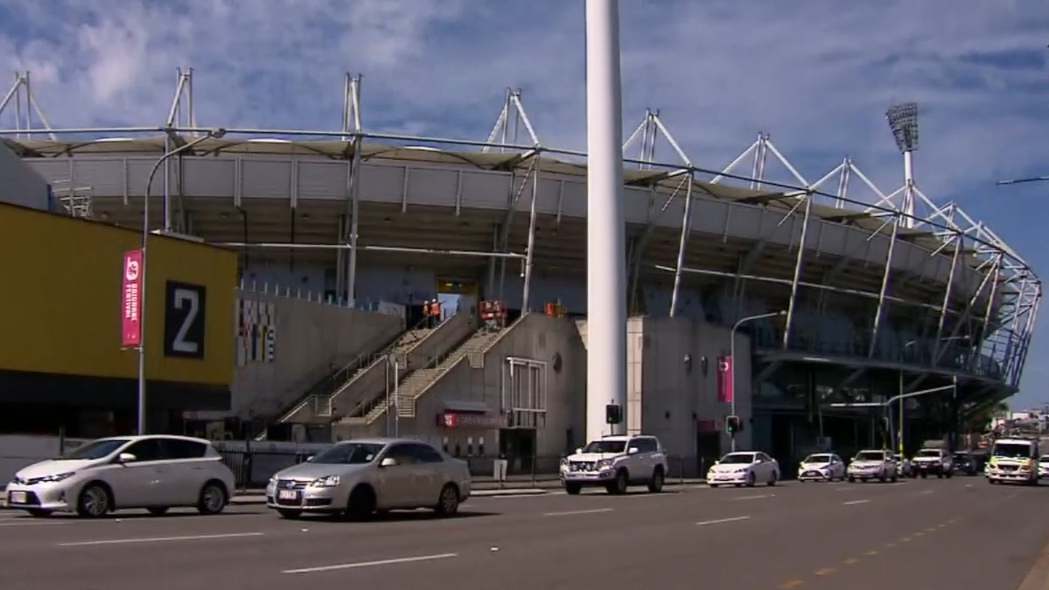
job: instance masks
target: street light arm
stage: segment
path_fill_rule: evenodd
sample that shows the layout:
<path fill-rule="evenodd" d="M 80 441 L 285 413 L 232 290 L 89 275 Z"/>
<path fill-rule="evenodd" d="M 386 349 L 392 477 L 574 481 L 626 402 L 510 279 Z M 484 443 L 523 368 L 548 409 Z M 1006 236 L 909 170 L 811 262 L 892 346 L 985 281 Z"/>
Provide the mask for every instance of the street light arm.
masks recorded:
<path fill-rule="evenodd" d="M 210 130 L 207 134 L 166 153 L 156 161 L 148 177 L 144 195 L 147 202 L 150 195 L 153 180 L 160 167 L 168 160 L 172 157 L 186 151 L 207 140 L 215 138 L 219 138 L 225 135 L 225 129 Z M 144 225 L 148 225 L 148 220 L 145 220 Z"/>
<path fill-rule="evenodd" d="M 767 313 L 741 318 L 735 323 L 732 330 L 736 331 L 742 324 L 762 319 L 787 315 L 787 311 L 780 311 Z"/>

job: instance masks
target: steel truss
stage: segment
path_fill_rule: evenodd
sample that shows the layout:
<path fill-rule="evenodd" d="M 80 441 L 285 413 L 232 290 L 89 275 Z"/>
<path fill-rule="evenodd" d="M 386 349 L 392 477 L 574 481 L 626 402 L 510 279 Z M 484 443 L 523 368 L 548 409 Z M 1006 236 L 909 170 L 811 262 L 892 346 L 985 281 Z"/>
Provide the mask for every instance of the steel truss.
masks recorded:
<path fill-rule="evenodd" d="M 699 177 L 713 184 L 732 181 L 756 190 L 770 190 L 769 201 L 794 199 L 794 204 L 777 225 L 781 225 L 798 212 L 803 216 L 800 244 L 804 245 L 813 204 L 826 204 L 842 211 L 846 221 L 850 211 L 885 221 L 867 240 L 883 232 L 892 238 L 879 291 L 873 293 L 830 286 L 845 269 L 847 256 L 816 285 L 800 280 L 807 248 L 797 249 L 782 346 L 787 347 L 792 331 L 799 287 L 819 289 L 821 309 L 827 292 L 847 293 L 876 300 L 873 337 L 868 354 L 873 356 L 887 303 L 931 308 L 938 316 L 933 363 L 945 353 L 943 342 L 956 339 L 970 315 L 979 318 L 981 339 L 974 349 L 974 364 L 985 356 L 1003 359 L 1002 375 L 1012 387 L 1019 384 L 1042 296 L 1042 283 L 1023 258 L 983 223 L 975 221 L 954 202 L 936 205 L 914 181 L 910 153 L 905 154 L 905 183 L 887 194 L 871 181 L 849 157 L 812 183 L 775 147 L 768 133 L 763 133 L 722 171 L 697 167 L 663 122 L 658 111 L 649 110 L 623 146 L 625 164 L 653 173 L 645 179 L 651 190 L 649 223 L 629 245 L 630 309 L 637 309 L 638 283 L 646 247 L 655 230 L 655 223 L 676 199 L 685 199 L 675 267 L 658 267 L 674 276 L 669 315 L 677 314 L 684 273 L 723 275 L 732 287 L 738 315 L 748 281 L 769 281 L 750 272 L 767 244 L 760 238 L 740 261 L 735 274 L 685 268 L 684 261 L 688 243 L 693 198 L 705 196 Z M 338 292 L 354 302 L 358 250 L 417 252 L 435 255 L 489 258 L 488 292 L 503 294 L 508 259 L 522 260 L 524 310 L 530 308 L 530 286 L 536 242 L 536 201 L 542 158 L 546 153 L 570 160 L 587 157 L 585 153 L 542 145 L 517 89 L 509 89 L 491 132 L 485 141 L 366 132 L 361 115 L 361 76 L 345 74 L 341 128 L 337 131 L 226 128 L 226 135 L 338 139 L 347 143 L 346 157 L 351 159 L 346 180 L 346 205 L 337 243 L 313 245 L 285 243 L 235 243 L 244 248 L 324 248 L 336 250 Z M 493 237 L 493 250 L 486 252 L 376 246 L 358 243 L 360 149 L 364 140 L 497 151 L 511 155 L 505 166 L 513 175 L 506 216 Z M 193 100 L 193 68 L 180 68 L 168 118 L 161 126 L 53 129 L 31 91 L 29 72 L 17 72 L 14 84 L 0 103 L 0 122 L 6 109 L 14 109 L 15 128 L 0 130 L 0 135 L 22 139 L 43 135 L 56 142 L 60 136 L 165 134 L 165 154 L 208 130 L 198 126 Z M 906 301 L 893 295 L 890 274 L 896 239 L 903 228 L 934 236 L 942 243 L 932 256 L 952 248 L 952 267 L 941 305 Z M 164 178 L 164 231 L 184 231 L 187 217 L 171 181 L 179 177 L 180 158 L 168 158 Z M 959 264 L 974 264 L 962 257 L 975 259 L 975 268 L 985 274 L 981 286 L 961 313 L 948 308 Z M 509 250 L 509 233 L 514 211 L 521 198 L 529 199 L 529 226 L 525 253 Z M 678 161 L 669 164 L 655 159 L 660 137 Z M 789 174 L 786 182 L 770 179 L 769 164 L 778 164 Z M 667 196 L 656 184 L 679 178 L 676 189 Z M 858 179 L 859 188 L 873 197 L 865 200 L 849 194 Z M 985 292 L 989 299 L 985 310 L 971 309 Z M 946 333 L 948 315 L 957 316 L 950 333 Z M 749 163 L 750 169 L 740 174 L 736 169 Z M 79 203 L 79 212 L 91 210 Z M 912 390 L 924 376 L 908 386 Z"/>

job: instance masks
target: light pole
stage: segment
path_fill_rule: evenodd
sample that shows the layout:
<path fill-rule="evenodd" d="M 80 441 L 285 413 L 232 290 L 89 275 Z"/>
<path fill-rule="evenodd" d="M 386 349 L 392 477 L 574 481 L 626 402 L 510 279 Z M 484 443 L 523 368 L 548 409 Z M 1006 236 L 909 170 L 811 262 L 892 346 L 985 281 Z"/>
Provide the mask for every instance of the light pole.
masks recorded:
<path fill-rule="evenodd" d="M 904 377 L 902 369 L 899 373 L 898 394 L 896 398 L 900 399 L 898 414 L 897 435 L 897 444 L 900 456 L 904 456 L 904 435 L 905 405 L 903 400 L 904 390 Z M 940 339 L 940 343 L 954 340 L 967 340 L 969 336 L 955 336 Z M 904 343 L 903 349 L 917 345 L 919 341 L 914 340 Z M 953 386 L 955 387 L 954 396 L 957 397 L 957 378 L 954 376 Z M 886 412 L 891 413 L 891 408 L 888 408 Z"/>
<path fill-rule="evenodd" d="M 191 148 L 208 139 L 218 139 L 225 135 L 225 129 L 216 129 L 210 131 L 205 135 L 164 154 L 154 165 L 147 179 L 143 201 L 143 217 L 140 249 L 142 254 L 141 274 L 140 279 L 141 283 L 139 311 L 140 315 L 138 358 L 137 432 L 141 436 L 146 433 L 146 343 L 147 297 L 148 292 L 146 275 L 148 267 L 147 249 L 149 234 L 149 204 L 151 184 L 159 168 L 170 158 Z"/>
<path fill-rule="evenodd" d="M 736 379 L 735 337 L 738 329 L 744 324 L 750 322 L 768 318 L 787 315 L 787 311 L 778 311 L 740 318 L 732 327 L 730 334 L 730 351 L 729 355 L 730 363 L 730 379 L 733 390 L 730 402 L 730 415 L 736 416 L 736 397 L 735 393 Z M 730 438 L 730 450 L 734 452 L 737 449 L 734 432 Z"/>

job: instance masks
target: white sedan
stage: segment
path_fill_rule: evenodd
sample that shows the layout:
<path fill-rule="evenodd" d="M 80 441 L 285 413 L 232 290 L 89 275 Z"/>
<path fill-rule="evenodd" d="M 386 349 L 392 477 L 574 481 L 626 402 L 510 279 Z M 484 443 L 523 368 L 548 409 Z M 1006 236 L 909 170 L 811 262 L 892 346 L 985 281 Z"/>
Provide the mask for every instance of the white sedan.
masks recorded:
<path fill-rule="evenodd" d="M 707 483 L 712 488 L 730 484 L 739 487 L 745 485 L 749 487 L 759 483 L 765 483 L 772 487 L 780 478 L 780 469 L 777 461 L 762 452 L 731 452 L 724 456 L 709 469 L 707 475 Z"/>
<path fill-rule="evenodd" d="M 807 456 L 801 463 L 798 470 L 798 482 L 815 481 L 833 481 L 846 479 L 846 463 L 835 453 L 818 453 Z"/>

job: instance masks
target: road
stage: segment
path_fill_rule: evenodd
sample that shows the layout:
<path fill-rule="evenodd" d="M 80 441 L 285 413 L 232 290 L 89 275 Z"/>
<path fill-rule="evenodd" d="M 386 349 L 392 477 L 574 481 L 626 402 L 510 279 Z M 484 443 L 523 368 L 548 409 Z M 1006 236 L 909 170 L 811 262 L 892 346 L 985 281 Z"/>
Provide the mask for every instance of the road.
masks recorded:
<path fill-rule="evenodd" d="M 694 486 L 657 495 L 642 493 L 613 497 L 602 493 L 471 499 L 455 519 L 437 519 L 425 513 L 407 513 L 362 523 L 323 519 L 283 521 L 260 506 L 235 506 L 222 516 L 201 517 L 189 512 L 157 518 L 128 512 L 96 522 L 62 517 L 32 519 L 11 511 L 0 512 L 0 568 L 5 590 L 37 590 L 47 587 L 169 590 L 200 587 L 309 590 L 342 586 L 414 589 L 500 590 L 573 588 L 637 589 L 705 586 L 753 590 L 783 588 L 872 590 L 895 586 L 911 589 L 1010 590 L 1017 588 L 1039 558 L 1049 538 L 1049 487 L 990 486 L 980 477 L 945 480 L 917 480 L 891 484 L 802 484 L 787 482 L 775 487 L 716 489 Z"/>

